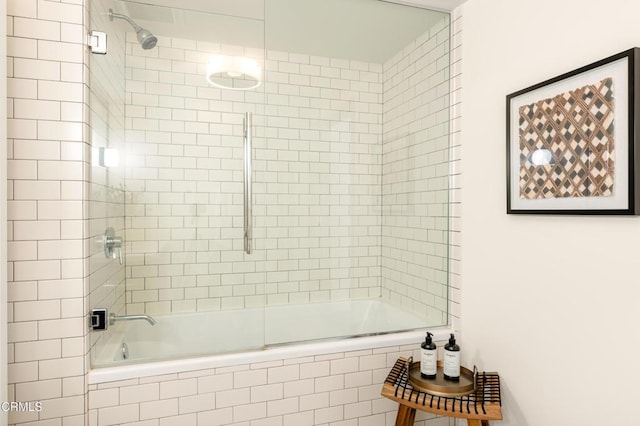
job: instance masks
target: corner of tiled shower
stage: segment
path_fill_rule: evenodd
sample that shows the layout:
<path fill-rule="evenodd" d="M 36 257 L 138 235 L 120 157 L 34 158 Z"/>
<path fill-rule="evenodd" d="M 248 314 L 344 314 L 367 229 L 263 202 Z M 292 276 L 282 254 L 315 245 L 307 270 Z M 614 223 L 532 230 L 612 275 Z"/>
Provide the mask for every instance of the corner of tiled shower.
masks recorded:
<path fill-rule="evenodd" d="M 92 167 L 92 150 L 88 143 L 94 124 L 89 119 L 90 76 L 85 38 L 89 28 L 88 0 L 8 0 L 8 122 L 9 352 L 9 399 L 16 401 L 43 401 L 43 412 L 12 413 L 9 423 L 36 426 L 65 426 L 126 424 L 139 426 L 232 424 L 257 426 L 286 425 L 384 426 L 394 424 L 396 404 L 380 397 L 380 385 L 397 356 L 415 354 L 414 347 L 394 347 L 216 369 L 208 371 L 161 376 L 88 386 L 89 348 L 95 344 L 87 330 L 87 311 L 96 299 L 120 308 L 124 305 L 124 270 L 113 263 L 100 263 L 101 249 L 95 242 L 102 232 L 105 216 L 125 206 L 118 200 L 125 195 L 112 190 L 107 197 L 116 201 L 99 205 L 103 217 L 89 217 L 89 210 L 96 212 L 91 194 L 101 190 Z M 460 279 L 459 275 L 460 159 L 460 12 L 452 13 L 451 88 L 450 222 L 449 323 L 459 331 Z M 449 420 L 420 414 L 416 426 L 450 425 Z M 112 292 L 100 293 L 94 280 L 111 282 Z M 104 7 L 100 1 L 91 1 L 91 7 Z M 126 223 L 115 225 L 124 232 Z"/>

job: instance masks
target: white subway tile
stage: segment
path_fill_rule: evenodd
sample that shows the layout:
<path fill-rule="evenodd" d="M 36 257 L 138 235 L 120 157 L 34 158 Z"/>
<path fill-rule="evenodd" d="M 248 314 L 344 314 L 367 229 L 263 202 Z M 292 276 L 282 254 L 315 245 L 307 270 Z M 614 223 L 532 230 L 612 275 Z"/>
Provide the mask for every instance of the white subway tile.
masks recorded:
<path fill-rule="evenodd" d="M 45 81 L 41 77 L 38 82 L 38 98 L 41 99 L 62 101 L 75 102 L 83 102 L 83 87 L 82 83 L 53 81 Z M 39 135 L 50 139 L 52 139 L 44 134 Z M 31 78 L 38 78 L 38 76 L 31 76 Z M 51 80 L 55 80 L 52 77 Z"/>
<path fill-rule="evenodd" d="M 24 342 L 15 344 L 15 362 L 23 362 L 59 358 L 61 355 L 61 345 L 60 340 L 40 340 L 42 341 Z"/>
<path fill-rule="evenodd" d="M 283 425 L 286 426 L 313 426 L 317 424 L 314 420 L 314 411 L 304 411 L 306 412 L 292 413 L 294 414 L 285 415 Z"/>
<path fill-rule="evenodd" d="M 235 422 L 239 422 L 251 420 L 258 419 L 266 417 L 266 402 L 259 403 L 246 405 L 234 406 L 233 409 L 233 417 Z"/>
<path fill-rule="evenodd" d="M 82 5 L 76 5 L 68 3 L 63 3 L 54 1 L 42 0 L 38 0 L 38 13 L 37 17 L 42 20 L 51 20 L 61 22 L 66 22 L 78 24 L 82 24 L 83 14 Z"/>
<path fill-rule="evenodd" d="M 198 378 L 191 378 L 189 379 L 175 380 L 169 381 L 165 381 L 160 383 L 160 393 L 159 395 L 160 399 L 165 399 L 185 396 L 189 396 L 194 395 L 198 393 Z"/>
<path fill-rule="evenodd" d="M 60 79 L 60 63 L 55 61 L 41 60 L 21 58 L 15 58 L 13 61 L 13 74 L 14 80 L 23 78 L 26 79 L 47 80 L 51 80 L 55 81 Z M 19 97 L 25 97 L 19 92 L 13 90 L 13 94 Z M 41 95 L 39 99 L 44 99 Z M 35 82 L 30 83 L 34 84 Z"/>
<path fill-rule="evenodd" d="M 60 41 L 66 42 L 77 43 L 81 44 L 85 41 L 84 38 L 86 37 L 82 25 L 65 23 L 62 23 L 60 29 Z"/>
<path fill-rule="evenodd" d="M 36 382 L 20 383 L 16 384 L 15 401 L 34 401 L 58 398 L 62 398 L 62 384 L 60 379 L 55 379 L 51 380 L 43 380 Z"/>
<path fill-rule="evenodd" d="M 329 407 L 329 392 L 324 392 L 322 393 L 315 393 L 311 395 L 307 395 L 299 397 L 299 406 L 301 411 L 314 410 Z"/>
<path fill-rule="evenodd" d="M 206 376 L 198 378 L 198 393 L 204 393 L 213 392 L 229 390 L 233 389 L 233 376 L 232 372 L 227 374 L 218 374 L 214 376 Z M 220 399 L 218 399 L 218 407 L 220 407 Z"/>
<path fill-rule="evenodd" d="M 210 410 L 216 408 L 216 394 L 212 393 L 205 393 L 192 396 L 179 397 L 179 413 L 184 414 Z"/>
<path fill-rule="evenodd" d="M 178 400 L 176 398 L 164 400 L 140 403 L 140 419 L 144 420 L 148 419 L 175 416 L 179 414 L 178 405 Z"/>
<path fill-rule="evenodd" d="M 13 157 L 17 160 L 56 160 L 60 159 L 60 143 L 56 141 L 36 140 L 14 140 L 14 153 Z M 37 164 L 33 164 L 34 172 L 37 173 Z M 36 175 L 33 176 L 34 180 Z"/>
<path fill-rule="evenodd" d="M 50 279 L 56 279 L 60 277 L 60 262 L 57 260 L 49 260 L 47 261 L 23 261 L 14 263 L 14 280 L 19 281 L 43 280 Z"/>
<path fill-rule="evenodd" d="M 67 418 L 73 416 L 78 416 L 84 414 L 84 396 L 75 396 L 73 397 L 61 398 L 43 401 L 42 404 L 42 410 L 40 414 L 40 419 Z"/>
<path fill-rule="evenodd" d="M 122 405 L 115 407 L 98 408 L 98 421 L 100 426 L 105 426 L 116 425 L 128 422 L 137 421 L 139 420 L 139 404 L 133 404 L 129 405 Z"/>
<path fill-rule="evenodd" d="M 16 383 L 20 383 L 33 382 L 38 381 L 38 362 L 34 361 L 35 362 L 16 362 L 8 365 L 8 384 Z"/>
<path fill-rule="evenodd" d="M 48 139 L 54 139 L 64 141 L 82 141 L 83 133 L 82 123 L 73 122 L 49 121 L 39 120 L 37 126 L 38 134 Z M 70 164 L 71 168 L 74 164 Z"/>
<path fill-rule="evenodd" d="M 15 58 L 24 58 L 37 59 L 38 55 L 37 40 L 33 39 L 13 37 L 7 37 L 7 56 Z"/>
<path fill-rule="evenodd" d="M 39 369 L 38 374 L 40 380 L 76 376 L 82 375 L 84 370 L 84 357 L 73 357 L 71 358 L 65 358 L 39 361 Z"/>
<path fill-rule="evenodd" d="M 9 261 L 16 261 L 37 259 L 37 242 L 33 241 L 9 241 L 7 244 L 7 256 Z"/>
<path fill-rule="evenodd" d="M 37 340 L 38 336 L 37 321 L 30 321 L 32 322 L 16 323 L 8 323 L 8 342 L 11 343 L 15 342 L 32 341 Z"/>
<path fill-rule="evenodd" d="M 38 290 L 37 289 L 37 282 L 8 282 L 8 302 L 25 301 L 33 300 L 37 299 Z"/>
<path fill-rule="evenodd" d="M 60 318 L 60 300 L 52 300 L 50 301 L 41 301 L 19 302 L 14 302 L 14 320 L 19 322 L 24 321 L 44 320 Z"/>
<path fill-rule="evenodd" d="M 38 337 L 41 339 L 50 339 L 74 337 L 82 336 L 86 326 L 85 320 L 84 316 L 79 318 L 71 318 L 55 320 L 38 321 Z"/>
<path fill-rule="evenodd" d="M 338 407 L 333 407 L 318 409 L 314 411 L 314 421 L 318 424 L 334 422 L 344 419 L 343 406 L 336 406 Z"/>
<path fill-rule="evenodd" d="M 18 17 L 13 18 L 13 35 L 17 37 L 21 37 L 33 39 L 53 40 L 58 41 L 60 40 L 60 22 L 42 20 Z"/>
<path fill-rule="evenodd" d="M 88 403 L 89 409 L 94 409 L 106 407 L 112 407 L 120 405 L 119 402 L 119 388 L 111 388 L 113 389 L 95 390 L 89 392 Z"/>
<path fill-rule="evenodd" d="M 62 339 L 62 357 L 69 357 L 80 356 L 84 354 L 84 343 L 82 337 L 77 337 L 75 338 L 68 338 Z M 64 389 L 65 396 L 83 393 L 84 382 L 80 379 L 72 380 L 74 379 L 66 379 L 62 382 L 67 386 Z M 63 299 L 63 306 L 65 302 Z"/>
<path fill-rule="evenodd" d="M 197 420 L 199 425 L 216 426 L 221 426 L 228 425 L 232 424 L 233 420 L 233 409 L 229 407 L 229 408 L 218 409 L 214 410 L 199 412 L 197 415 Z M 182 426 L 181 424 L 176 426 Z"/>
<path fill-rule="evenodd" d="M 234 407 L 239 405 L 248 404 L 250 401 L 250 388 L 244 388 L 238 389 L 225 391 L 221 391 L 216 393 L 216 408 Z"/>
<path fill-rule="evenodd" d="M 78 201 L 39 201 L 37 205 L 38 211 L 37 215 L 39 220 L 59 220 L 82 219 L 82 202 Z"/>
<path fill-rule="evenodd" d="M 327 360 L 322 362 L 318 362 L 300 365 L 300 379 L 312 378 L 317 377 L 328 376 L 330 372 L 330 364 Z"/>
<path fill-rule="evenodd" d="M 283 384 L 274 384 L 259 386 L 255 386 L 251 387 L 251 401 L 252 403 L 282 399 L 283 397 Z"/>
<path fill-rule="evenodd" d="M 37 16 L 37 0 L 9 0 L 7 3 L 7 16 L 18 16 L 34 18 Z"/>
<path fill-rule="evenodd" d="M 7 137 L 13 139 L 35 139 L 37 135 L 37 121 L 33 120 L 15 119 L 7 119 Z"/>

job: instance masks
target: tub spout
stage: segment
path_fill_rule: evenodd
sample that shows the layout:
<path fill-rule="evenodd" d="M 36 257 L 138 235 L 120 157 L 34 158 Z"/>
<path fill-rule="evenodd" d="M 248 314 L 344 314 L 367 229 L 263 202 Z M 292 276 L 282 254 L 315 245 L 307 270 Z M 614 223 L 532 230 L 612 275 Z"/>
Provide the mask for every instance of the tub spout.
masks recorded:
<path fill-rule="evenodd" d="M 117 321 L 141 320 L 144 320 L 150 323 L 152 326 L 156 324 L 156 320 L 151 317 L 152 316 L 146 315 L 133 315 L 117 316 L 111 312 L 109 319 L 109 324 L 112 325 Z"/>

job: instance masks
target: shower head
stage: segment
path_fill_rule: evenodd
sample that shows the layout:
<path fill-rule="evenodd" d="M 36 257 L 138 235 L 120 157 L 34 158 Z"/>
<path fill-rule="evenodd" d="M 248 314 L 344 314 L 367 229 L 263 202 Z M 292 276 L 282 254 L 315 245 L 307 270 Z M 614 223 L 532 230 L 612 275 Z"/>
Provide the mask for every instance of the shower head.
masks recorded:
<path fill-rule="evenodd" d="M 152 34 L 149 30 L 145 29 L 140 26 L 134 21 L 129 17 L 125 15 L 113 12 L 113 10 L 109 8 L 109 17 L 112 22 L 114 18 L 122 19 L 126 21 L 132 26 L 136 33 L 138 41 L 143 49 L 147 50 L 151 49 L 156 46 L 157 41 L 157 37 Z"/>
<path fill-rule="evenodd" d="M 157 37 L 155 36 L 149 31 L 143 28 L 136 31 L 137 35 L 138 42 L 139 42 L 143 49 L 147 50 L 151 49 L 156 46 L 157 41 Z"/>

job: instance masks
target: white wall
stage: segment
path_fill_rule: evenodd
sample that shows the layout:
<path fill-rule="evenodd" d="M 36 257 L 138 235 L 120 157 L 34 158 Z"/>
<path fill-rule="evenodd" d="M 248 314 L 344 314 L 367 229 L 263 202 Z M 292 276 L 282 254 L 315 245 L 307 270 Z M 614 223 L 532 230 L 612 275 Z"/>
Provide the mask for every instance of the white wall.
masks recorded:
<path fill-rule="evenodd" d="M 635 424 L 636 369 L 640 338 L 635 326 L 640 323 L 640 312 L 637 308 L 640 291 L 636 276 L 640 217 L 614 217 L 510 216 L 505 213 L 505 98 L 507 94 L 640 44 L 640 32 L 637 27 L 640 4 L 623 0 L 600 1 L 566 0 L 561 2 L 550 0 L 529 1 L 469 0 L 463 7 L 463 94 L 462 127 L 464 171 L 463 175 L 462 274 L 464 280 L 462 321 L 464 362 L 482 369 L 499 371 L 502 380 L 505 421 L 499 424 L 525 426 Z"/>

